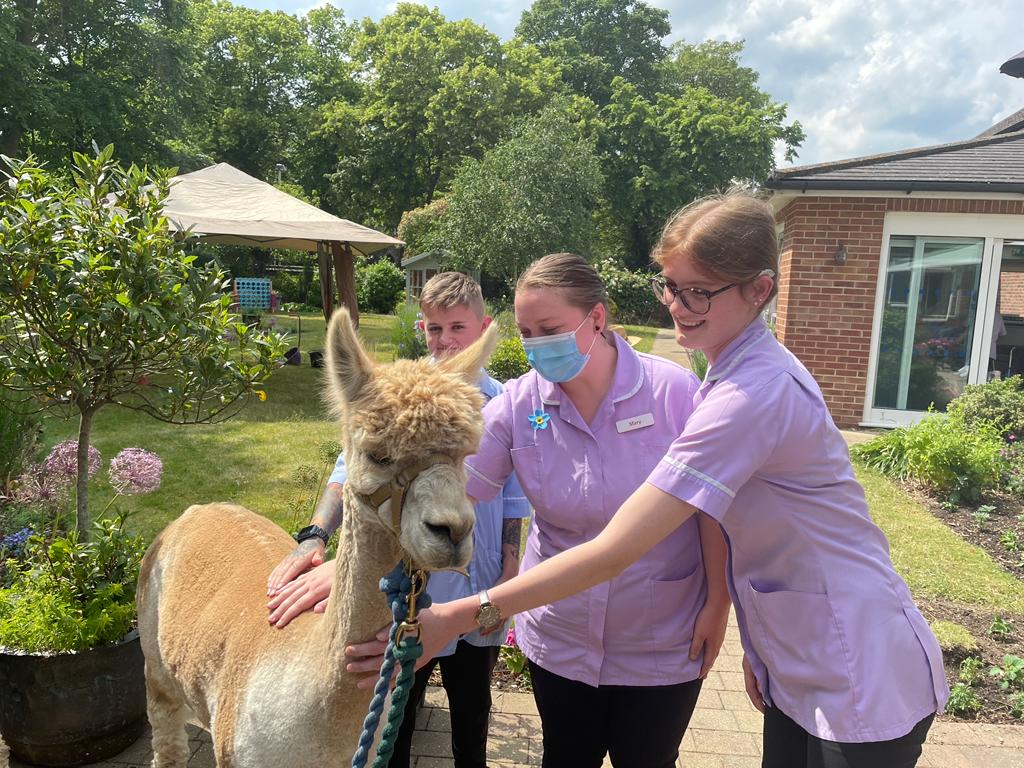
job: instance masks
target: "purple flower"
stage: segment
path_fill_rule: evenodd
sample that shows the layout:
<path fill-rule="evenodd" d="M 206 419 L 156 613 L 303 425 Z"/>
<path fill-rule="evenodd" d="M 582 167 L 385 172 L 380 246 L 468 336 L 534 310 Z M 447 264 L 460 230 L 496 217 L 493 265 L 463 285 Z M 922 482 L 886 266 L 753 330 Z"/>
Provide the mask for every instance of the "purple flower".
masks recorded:
<path fill-rule="evenodd" d="M 18 502 L 31 505 L 38 504 L 49 506 L 61 504 L 66 501 L 71 478 L 66 475 L 59 475 L 49 472 L 44 465 L 36 464 L 15 480 L 13 498 Z"/>
<path fill-rule="evenodd" d="M 161 459 L 157 455 L 140 448 L 125 448 L 110 461 L 109 478 L 112 485 L 121 495 L 128 495 L 151 492 L 160 486 L 163 467 Z"/>
<path fill-rule="evenodd" d="M 46 472 L 55 478 L 69 481 L 77 478 L 77 460 L 78 442 L 74 440 L 66 440 L 55 445 L 45 460 L 44 465 Z M 101 454 L 94 446 L 88 446 L 88 476 L 92 477 L 99 469 L 101 464 Z"/>

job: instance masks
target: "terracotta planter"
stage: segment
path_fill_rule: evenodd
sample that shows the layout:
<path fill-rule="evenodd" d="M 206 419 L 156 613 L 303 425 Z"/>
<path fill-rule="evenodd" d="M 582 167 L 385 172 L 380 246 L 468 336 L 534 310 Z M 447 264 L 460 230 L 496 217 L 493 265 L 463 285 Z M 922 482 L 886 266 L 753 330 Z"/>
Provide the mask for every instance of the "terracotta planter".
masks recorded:
<path fill-rule="evenodd" d="M 76 653 L 51 656 L 0 654 L 0 731 L 13 756 L 27 763 L 44 766 L 74 766 L 101 761 L 122 751 L 140 737 L 145 724 L 144 662 L 137 632 L 133 631 L 119 644 Z"/>

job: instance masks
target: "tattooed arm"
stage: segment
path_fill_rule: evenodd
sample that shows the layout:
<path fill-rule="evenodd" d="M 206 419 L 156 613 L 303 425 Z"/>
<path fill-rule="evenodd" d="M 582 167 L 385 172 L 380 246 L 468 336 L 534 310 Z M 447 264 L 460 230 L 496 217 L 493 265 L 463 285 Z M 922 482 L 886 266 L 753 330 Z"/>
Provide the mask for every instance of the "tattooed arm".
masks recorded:
<path fill-rule="evenodd" d="M 497 583 L 501 583 L 517 575 L 519 566 L 522 518 L 507 518 L 503 520 L 502 533 L 502 573 Z"/>

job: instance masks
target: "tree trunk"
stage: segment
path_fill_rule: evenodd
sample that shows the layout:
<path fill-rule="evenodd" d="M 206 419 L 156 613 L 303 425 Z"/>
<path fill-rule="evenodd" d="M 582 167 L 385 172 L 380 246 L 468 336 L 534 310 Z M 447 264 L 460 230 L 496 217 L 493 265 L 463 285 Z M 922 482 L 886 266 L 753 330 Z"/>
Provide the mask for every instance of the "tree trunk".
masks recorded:
<path fill-rule="evenodd" d="M 86 409 L 81 411 L 81 418 L 78 438 L 77 455 L 76 512 L 76 525 L 81 542 L 88 540 L 90 531 L 90 521 L 88 507 L 89 458 L 88 451 L 93 417 L 95 412 L 93 409 Z"/>
<path fill-rule="evenodd" d="M 317 250 L 319 274 L 324 317 L 328 323 L 333 312 L 333 288 L 331 276 L 331 264 L 326 245 L 322 242 L 318 242 Z"/>
<path fill-rule="evenodd" d="M 332 241 L 330 246 L 333 254 L 334 266 L 339 298 L 339 303 L 348 309 L 354 327 L 358 329 L 359 323 L 359 313 L 356 295 L 354 271 L 354 258 L 351 248 L 348 243 L 341 243 Z"/>

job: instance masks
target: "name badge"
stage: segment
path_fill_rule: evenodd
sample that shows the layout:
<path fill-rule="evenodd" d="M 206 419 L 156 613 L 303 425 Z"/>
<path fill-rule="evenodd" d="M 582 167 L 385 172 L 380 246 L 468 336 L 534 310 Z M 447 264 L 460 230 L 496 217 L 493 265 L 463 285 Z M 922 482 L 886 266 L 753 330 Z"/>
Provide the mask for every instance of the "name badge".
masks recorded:
<path fill-rule="evenodd" d="M 641 415 L 620 420 L 616 422 L 616 428 L 619 433 L 623 433 L 654 425 L 654 418 L 652 413 L 647 413 Z"/>

